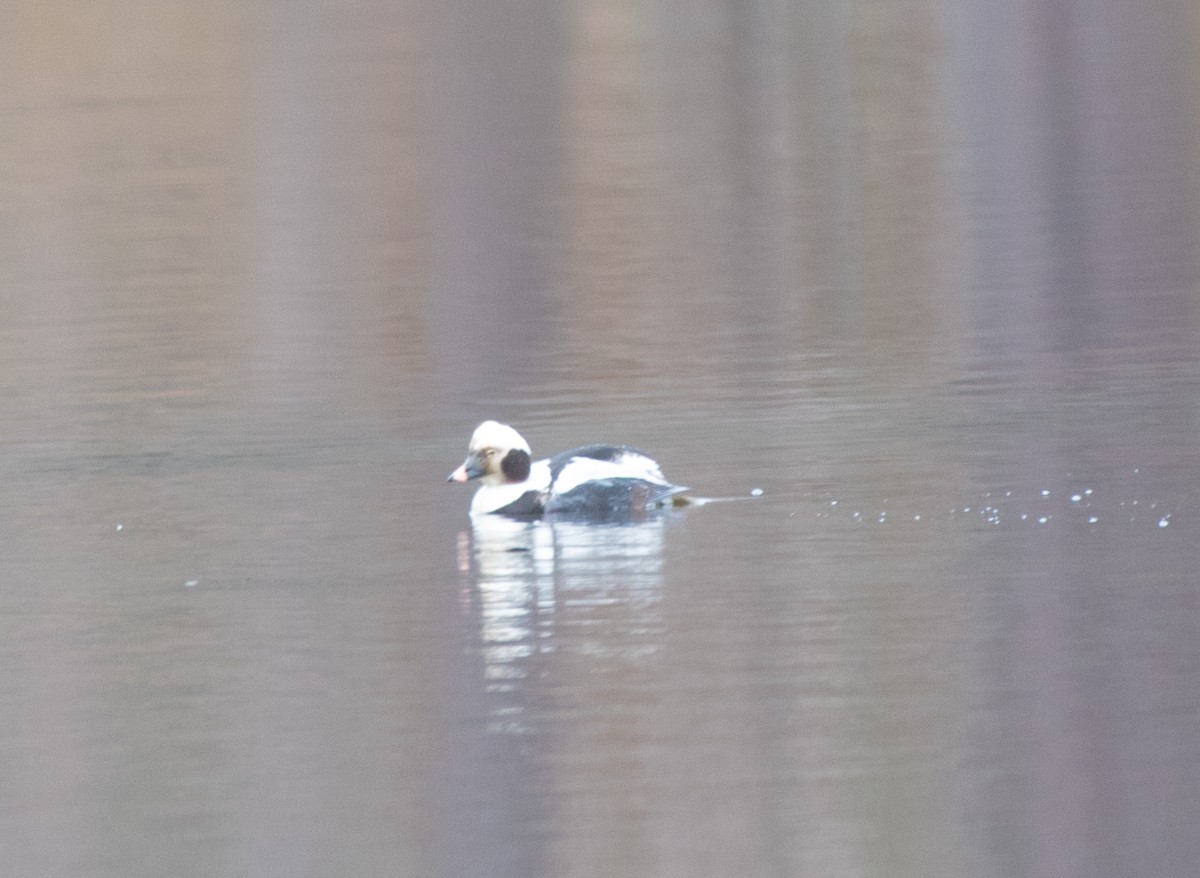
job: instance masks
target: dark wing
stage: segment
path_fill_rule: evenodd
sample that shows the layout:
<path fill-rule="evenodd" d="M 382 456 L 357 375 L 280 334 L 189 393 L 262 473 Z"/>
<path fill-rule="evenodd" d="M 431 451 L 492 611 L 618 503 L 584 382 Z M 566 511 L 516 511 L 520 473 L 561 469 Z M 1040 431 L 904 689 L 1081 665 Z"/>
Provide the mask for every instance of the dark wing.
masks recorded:
<path fill-rule="evenodd" d="M 612 521 L 636 519 L 654 511 L 671 505 L 671 497 L 688 490 L 681 486 L 658 484 L 635 478 L 606 478 L 591 480 L 570 491 L 550 497 L 545 506 L 545 513 L 550 515 Z"/>

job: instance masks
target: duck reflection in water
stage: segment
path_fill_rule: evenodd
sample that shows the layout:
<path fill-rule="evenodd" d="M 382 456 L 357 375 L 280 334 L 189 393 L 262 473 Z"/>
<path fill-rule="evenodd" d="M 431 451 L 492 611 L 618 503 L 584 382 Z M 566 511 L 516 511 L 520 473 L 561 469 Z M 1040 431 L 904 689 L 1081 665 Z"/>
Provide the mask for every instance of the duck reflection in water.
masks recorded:
<path fill-rule="evenodd" d="M 660 515 L 643 522 L 595 524 L 546 519 L 520 521 L 500 515 L 473 516 L 471 532 L 458 535 L 462 606 L 477 627 L 485 690 L 498 699 L 489 710 L 493 731 L 518 734 L 529 730 L 532 720 L 526 709 L 543 686 L 574 656 L 585 656 L 590 674 L 625 669 L 658 649 L 663 638 L 659 606 L 662 581 L 664 533 L 674 515 Z"/>

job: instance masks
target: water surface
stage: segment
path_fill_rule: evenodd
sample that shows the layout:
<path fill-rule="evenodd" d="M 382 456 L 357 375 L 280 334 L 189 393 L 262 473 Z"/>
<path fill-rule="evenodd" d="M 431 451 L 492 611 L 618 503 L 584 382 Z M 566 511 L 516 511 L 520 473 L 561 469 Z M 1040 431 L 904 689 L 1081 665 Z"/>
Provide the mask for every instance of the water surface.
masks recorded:
<path fill-rule="evenodd" d="M 130 8 L 48 4 L 0 36 L 0 412 L 4 492 L 0 507 L 0 847 L 12 875 L 833 875 L 842 876 L 1185 875 L 1200 858 L 1200 605 L 1197 137 L 1199 18 L 1175 5 L 997 9 L 981 2 L 949 11 L 917 0 L 892 7 L 686 4 L 314 4 L 244 11 L 219 3 Z M 708 497 L 744 497 L 624 525 L 470 523 L 468 490 L 444 484 L 476 423 L 489 416 L 514 423 L 541 454 L 592 441 L 628 441 L 657 455 L 669 477 Z"/>

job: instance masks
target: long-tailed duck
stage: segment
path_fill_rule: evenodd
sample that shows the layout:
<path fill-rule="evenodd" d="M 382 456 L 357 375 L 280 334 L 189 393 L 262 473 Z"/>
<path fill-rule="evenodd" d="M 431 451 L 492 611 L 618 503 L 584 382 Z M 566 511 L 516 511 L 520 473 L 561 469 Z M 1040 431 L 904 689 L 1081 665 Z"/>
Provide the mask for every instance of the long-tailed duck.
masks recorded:
<path fill-rule="evenodd" d="M 593 444 L 569 450 L 547 459 L 531 461 L 530 446 L 514 428 L 489 419 L 478 426 L 471 437 L 467 459 L 446 480 L 464 483 L 479 478 L 482 484 L 471 501 L 470 515 L 497 514 L 524 518 L 552 515 L 585 518 L 616 519 L 640 515 L 678 503 L 685 488 L 667 482 L 658 463 L 643 452 L 628 446 Z"/>

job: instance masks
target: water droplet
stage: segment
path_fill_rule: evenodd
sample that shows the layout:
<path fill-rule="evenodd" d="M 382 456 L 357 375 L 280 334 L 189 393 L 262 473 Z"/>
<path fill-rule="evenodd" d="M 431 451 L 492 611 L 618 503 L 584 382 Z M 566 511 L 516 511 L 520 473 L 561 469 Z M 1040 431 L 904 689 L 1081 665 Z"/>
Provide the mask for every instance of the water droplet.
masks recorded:
<path fill-rule="evenodd" d="M 1040 493 L 1042 497 L 1046 497 L 1050 495 L 1050 490 L 1048 489 L 1041 489 Z"/>
<path fill-rule="evenodd" d="M 1158 528 L 1165 528 L 1169 526 L 1170 522 L 1170 514 L 1167 514 L 1158 521 Z"/>
<path fill-rule="evenodd" d="M 1097 516 L 1093 515 L 1088 518 L 1088 520 L 1089 524 L 1093 524 L 1097 523 L 1099 519 L 1098 518 Z"/>
<path fill-rule="evenodd" d="M 116 527 L 116 531 L 120 531 L 123 530 L 123 524 L 117 524 Z"/>
<path fill-rule="evenodd" d="M 750 495 L 755 497 L 763 495 L 763 489 L 757 487 L 750 490 Z"/>
<path fill-rule="evenodd" d="M 919 514 L 915 514 L 913 520 L 916 521 L 920 521 L 921 519 L 921 515 Z"/>
<path fill-rule="evenodd" d="M 184 582 L 184 587 L 194 587 L 198 585 L 198 580 L 190 579 Z"/>
<path fill-rule="evenodd" d="M 1079 503 L 1083 499 L 1081 494 L 1073 494 L 1070 499 L 1072 503 Z"/>
<path fill-rule="evenodd" d="M 1046 524 L 1050 520 L 1050 516 L 1042 516 L 1038 518 L 1038 524 Z"/>

